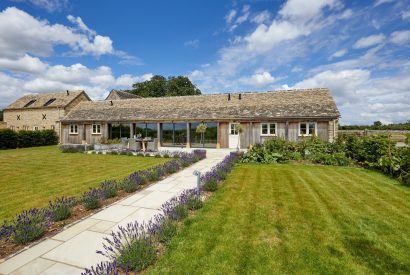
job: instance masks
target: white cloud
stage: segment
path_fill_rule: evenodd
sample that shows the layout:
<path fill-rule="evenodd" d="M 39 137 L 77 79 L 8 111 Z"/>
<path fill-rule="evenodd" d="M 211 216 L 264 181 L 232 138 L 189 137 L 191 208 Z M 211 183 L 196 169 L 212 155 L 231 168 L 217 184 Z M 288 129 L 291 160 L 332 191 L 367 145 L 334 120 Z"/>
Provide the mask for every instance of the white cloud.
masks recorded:
<path fill-rule="evenodd" d="M 69 4 L 69 0 L 15 0 L 13 1 L 20 2 L 27 2 L 32 4 L 36 6 L 44 9 L 48 11 L 48 12 L 61 11 L 66 8 L 67 8 Z"/>
<path fill-rule="evenodd" d="M 203 71 L 197 70 L 195 70 L 191 72 L 188 75 L 189 79 L 192 80 L 196 80 L 201 79 L 205 76 L 204 75 Z"/>
<path fill-rule="evenodd" d="M 270 21 L 271 17 L 271 13 L 269 11 L 265 10 L 256 15 L 251 19 L 251 21 L 257 24 L 266 24 Z"/>
<path fill-rule="evenodd" d="M 259 87 L 274 83 L 275 82 L 275 78 L 268 72 L 265 71 L 265 72 L 256 73 L 253 75 L 249 77 L 244 77 L 240 79 L 240 82 L 247 85 Z"/>
<path fill-rule="evenodd" d="M 227 24 L 231 24 L 237 13 L 237 11 L 233 9 L 232 10 L 231 9 L 225 17 L 226 22 Z"/>
<path fill-rule="evenodd" d="M 410 10 L 406 10 L 408 11 L 403 11 L 401 15 L 401 16 L 403 20 L 407 20 L 410 19 Z"/>
<path fill-rule="evenodd" d="M 337 58 L 344 56 L 347 52 L 347 49 L 342 49 L 338 51 L 337 51 L 331 55 L 330 59 Z"/>
<path fill-rule="evenodd" d="M 354 70 L 331 71 L 331 70 L 321 72 L 309 78 L 297 83 L 294 87 L 299 88 L 327 87 L 330 88 L 342 115 L 342 123 L 347 124 L 355 123 L 362 124 L 369 124 L 376 120 L 381 120 L 387 122 L 394 122 L 405 121 L 410 118 L 410 99 L 408 95 L 410 91 L 410 76 L 406 74 L 394 77 L 376 78 L 372 78 L 369 70 L 356 69 Z"/>
<path fill-rule="evenodd" d="M 402 31 L 396 31 L 391 34 L 390 41 L 395 44 L 402 45 L 404 45 L 410 42 L 410 30 L 404 30 Z"/>
<path fill-rule="evenodd" d="M 326 6 L 330 9 L 334 8 L 339 6 L 340 4 L 338 0 L 317 0 L 313 1 L 297 0 L 288 0 L 279 12 L 284 18 L 289 18 L 297 20 L 306 21 L 310 20 L 316 17 Z"/>
<path fill-rule="evenodd" d="M 244 5 L 242 10 L 242 14 L 241 15 L 237 17 L 236 21 L 235 21 L 237 25 L 244 23 L 248 18 L 250 14 L 249 9 L 250 11 L 250 6 L 248 5 Z"/>
<path fill-rule="evenodd" d="M 184 42 L 184 46 L 187 47 L 197 48 L 199 45 L 199 40 L 197 39 L 193 40 L 191 40 Z"/>
<path fill-rule="evenodd" d="M 93 30 L 92 30 L 86 26 L 86 25 L 80 17 L 75 17 L 71 15 L 68 15 L 67 18 L 70 22 L 77 25 L 79 29 L 80 30 L 87 34 L 91 36 L 95 36 L 96 34 L 97 33 Z"/>
<path fill-rule="evenodd" d="M 30 56 L 31 55 L 26 54 L 22 57 L 20 57 L 16 59 L 2 58 L 0 56 L 0 68 L 7 69 L 13 71 L 31 73 L 40 73 L 44 71 L 47 67 L 48 65 L 40 60 L 39 58 Z"/>
<path fill-rule="evenodd" d="M 106 54 L 113 54 L 114 50 L 112 45 L 112 41 L 109 37 L 98 35 L 93 35 L 89 38 L 90 30 L 85 35 L 83 29 L 76 30 L 60 24 L 51 24 L 44 20 L 40 20 L 33 17 L 27 13 L 14 7 L 10 7 L 0 12 L 0 45 L 0 57 L 21 57 L 27 53 L 42 56 L 48 56 L 52 54 L 54 46 L 59 45 L 66 45 L 76 54 L 88 54 L 98 56 Z"/>
<path fill-rule="evenodd" d="M 114 88 L 130 88 L 133 83 L 150 79 L 153 75 L 150 73 L 138 76 L 126 74 L 115 77 L 112 72 L 111 68 L 106 66 L 100 66 L 96 68 L 89 68 L 79 63 L 68 66 L 58 65 L 52 66 L 48 66 L 44 71 L 33 74 L 29 74 L 14 76 L 8 75 L 0 72 L 0 102 L 6 105 L 27 93 L 31 93 L 59 91 L 63 91 L 67 89 L 83 89 L 94 99 L 100 99 L 104 98 L 107 92 Z"/>
<path fill-rule="evenodd" d="M 365 37 L 359 39 L 353 46 L 353 48 L 359 49 L 361 48 L 365 48 L 380 44 L 381 43 L 385 40 L 385 36 L 382 34 L 378 34 L 376 35 L 372 35 Z"/>
<path fill-rule="evenodd" d="M 396 0 L 376 0 L 373 6 L 375 7 L 379 6 L 383 4 L 394 2 Z"/>

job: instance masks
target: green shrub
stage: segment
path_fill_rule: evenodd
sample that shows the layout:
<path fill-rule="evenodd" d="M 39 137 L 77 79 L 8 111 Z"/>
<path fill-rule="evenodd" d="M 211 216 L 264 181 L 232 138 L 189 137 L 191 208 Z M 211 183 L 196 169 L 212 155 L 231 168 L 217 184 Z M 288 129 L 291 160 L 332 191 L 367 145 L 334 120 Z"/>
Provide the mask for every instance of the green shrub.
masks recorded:
<path fill-rule="evenodd" d="M 118 183 L 117 185 L 116 181 L 113 181 L 109 180 L 111 181 L 105 181 L 100 184 L 101 189 L 103 193 L 104 198 L 111 198 L 116 196 L 117 195 L 118 187 Z"/>
<path fill-rule="evenodd" d="M 208 191 L 212 192 L 216 191 L 218 187 L 217 180 L 215 179 L 210 179 L 208 180 L 204 183 L 202 187 L 204 191 Z"/>
<path fill-rule="evenodd" d="M 201 199 L 193 195 L 192 195 L 188 197 L 186 204 L 189 210 L 195 210 L 199 209 L 203 207 L 203 203 Z"/>
<path fill-rule="evenodd" d="M 166 219 L 161 223 L 160 227 L 157 232 L 158 240 L 163 243 L 169 243 L 169 242 L 177 233 L 177 223 L 174 221 L 170 219 Z"/>
<path fill-rule="evenodd" d="M 155 246 L 153 242 L 148 236 L 144 238 L 136 239 L 126 247 L 118 258 L 118 265 L 125 267 L 130 270 L 138 272 L 142 270 L 151 264 L 155 260 L 156 256 L 156 251 Z"/>
<path fill-rule="evenodd" d="M 176 205 L 174 209 L 174 213 L 173 218 L 176 220 L 181 220 L 187 217 L 188 215 L 188 208 L 187 206 L 183 204 L 178 204 L 180 205 Z"/>
<path fill-rule="evenodd" d="M 128 179 L 124 179 L 120 185 L 123 190 L 128 193 L 132 193 L 136 191 L 138 189 L 138 185 L 136 184 L 132 181 Z"/>
<path fill-rule="evenodd" d="M 29 131 L 22 130 L 17 132 L 10 129 L 0 129 L 0 149 L 10 149 L 30 147 L 38 146 L 55 145 L 58 143 L 58 137 L 54 130 Z"/>

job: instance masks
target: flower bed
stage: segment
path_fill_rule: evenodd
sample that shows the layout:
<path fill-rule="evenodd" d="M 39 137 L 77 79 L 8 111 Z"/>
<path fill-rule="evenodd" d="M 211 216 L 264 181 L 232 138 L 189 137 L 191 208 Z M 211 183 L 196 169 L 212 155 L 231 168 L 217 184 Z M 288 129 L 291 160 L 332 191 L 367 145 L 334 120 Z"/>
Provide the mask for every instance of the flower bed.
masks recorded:
<path fill-rule="evenodd" d="M 206 157 L 206 151 L 202 150 L 195 150 L 191 153 L 179 152 L 177 158 L 156 166 L 149 169 L 135 172 L 126 177 L 122 182 L 110 181 L 106 181 L 102 182 L 99 188 L 95 188 L 82 194 L 79 198 L 57 198 L 54 202 L 50 202 L 48 207 L 43 209 L 34 208 L 23 212 L 10 221 L 5 221 L 0 227 L 0 257 L 4 257 L 17 251 L 29 243 L 38 239 L 44 236 L 48 236 L 53 233 L 66 224 L 67 218 L 70 222 L 93 213 L 93 210 L 109 204 L 141 188 L 146 184 L 154 182 L 168 175 L 176 172 Z"/>
<path fill-rule="evenodd" d="M 201 190 L 195 189 L 184 190 L 179 196 L 171 199 L 162 205 L 161 209 L 161 213 L 157 215 L 147 223 L 140 224 L 136 221 L 128 224 L 124 227 L 119 227 L 119 231 L 111 233 L 110 237 L 104 238 L 103 250 L 96 252 L 105 256 L 110 261 L 101 263 L 84 271 L 82 275 L 111 274 L 121 274 L 131 272 L 138 272 L 143 270 L 153 263 L 164 248 L 178 232 L 179 228 L 183 226 L 183 220 L 191 213 L 198 209 L 202 208 L 203 202 L 205 196 L 201 196 Z M 210 180 L 214 181 L 217 185 L 223 181 L 234 165 L 240 159 L 241 154 L 234 152 L 229 155 L 221 162 L 214 167 L 201 178 L 202 189 Z"/>

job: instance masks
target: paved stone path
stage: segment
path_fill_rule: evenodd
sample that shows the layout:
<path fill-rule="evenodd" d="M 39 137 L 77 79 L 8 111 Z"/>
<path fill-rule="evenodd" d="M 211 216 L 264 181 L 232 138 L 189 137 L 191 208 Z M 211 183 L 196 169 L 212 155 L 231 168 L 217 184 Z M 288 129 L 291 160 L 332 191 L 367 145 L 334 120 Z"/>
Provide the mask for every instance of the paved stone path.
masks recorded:
<path fill-rule="evenodd" d="M 196 186 L 196 177 L 192 174 L 195 169 L 203 173 L 207 171 L 223 159 L 231 151 L 219 149 L 209 149 L 207 153 L 207 158 L 146 188 L 103 209 L 99 212 L 70 226 L 55 236 L 48 238 L 10 258 L 0 264 L 0 274 L 57 274 L 61 275 L 68 274 L 80 274 L 86 268 L 105 260 L 104 256 L 97 254 L 95 250 L 101 250 L 103 238 L 120 225 L 125 225 L 136 220 L 140 222 L 147 221 L 157 214 L 161 205 L 168 200 L 185 190 Z"/>

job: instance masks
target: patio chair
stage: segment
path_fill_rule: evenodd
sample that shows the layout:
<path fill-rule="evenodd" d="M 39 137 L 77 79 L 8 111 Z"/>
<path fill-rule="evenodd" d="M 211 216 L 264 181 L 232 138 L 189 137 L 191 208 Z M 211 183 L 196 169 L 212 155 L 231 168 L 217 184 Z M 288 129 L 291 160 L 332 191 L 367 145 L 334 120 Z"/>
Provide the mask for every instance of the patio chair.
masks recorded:
<path fill-rule="evenodd" d="M 153 141 L 148 142 L 147 145 L 147 150 L 150 151 L 158 151 L 158 138 L 154 138 Z"/>
<path fill-rule="evenodd" d="M 121 150 L 123 150 L 123 151 L 128 149 L 128 145 L 129 143 L 128 138 L 122 138 L 121 141 Z"/>
<path fill-rule="evenodd" d="M 141 150 L 141 146 L 140 142 L 138 142 L 134 139 L 129 139 L 129 149 L 136 152 Z"/>

